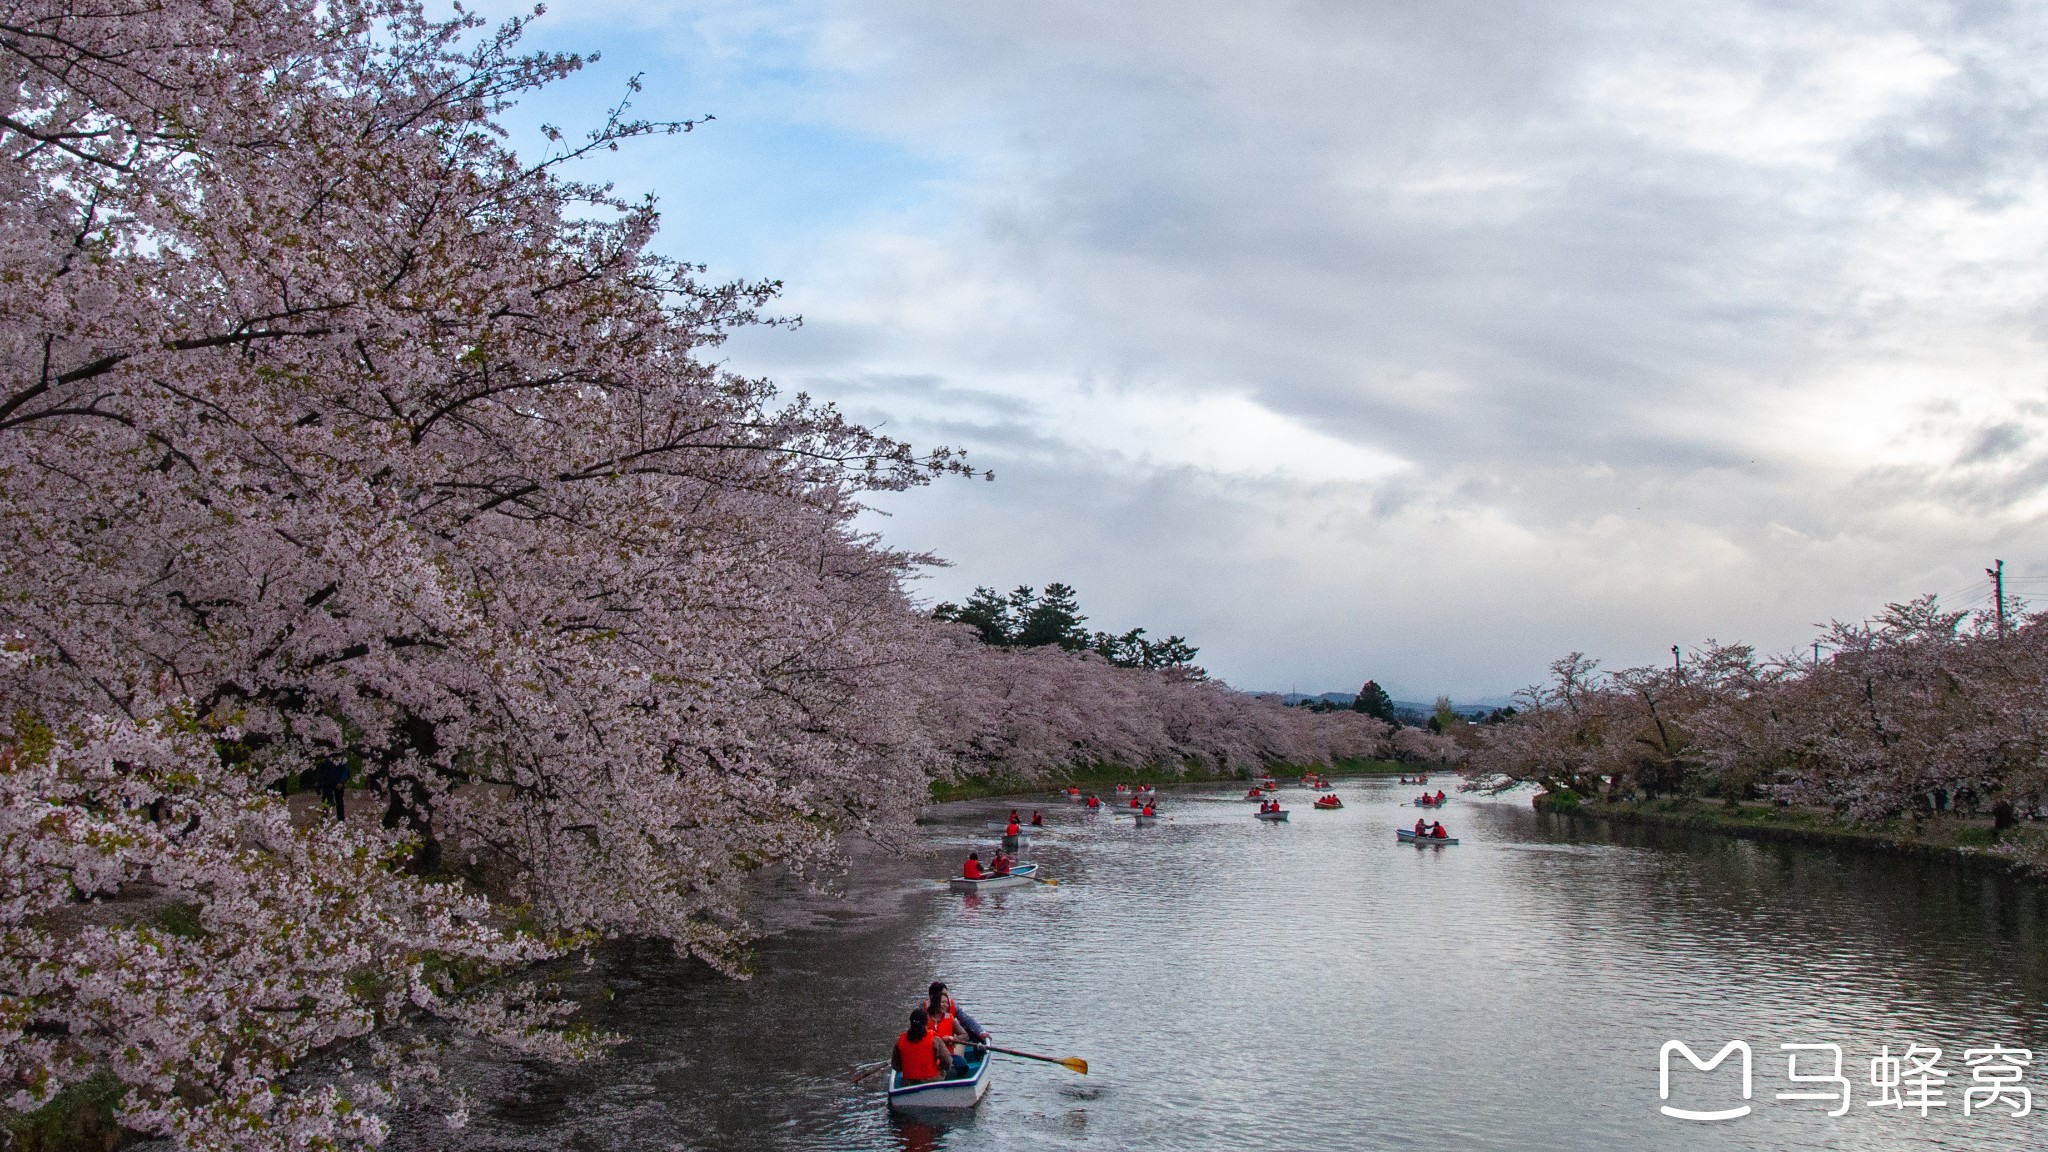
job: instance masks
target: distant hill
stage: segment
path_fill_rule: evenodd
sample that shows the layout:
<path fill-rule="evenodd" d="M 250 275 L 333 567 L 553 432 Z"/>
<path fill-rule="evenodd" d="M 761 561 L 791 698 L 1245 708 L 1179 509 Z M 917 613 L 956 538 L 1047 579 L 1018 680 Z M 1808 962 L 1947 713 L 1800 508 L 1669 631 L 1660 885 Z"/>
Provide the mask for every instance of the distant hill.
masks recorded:
<path fill-rule="evenodd" d="M 1349 707 L 1358 698 L 1355 692 L 1328 692 L 1317 694 L 1290 693 L 1253 693 L 1263 697 L 1277 697 L 1290 706 L 1307 701 L 1320 701 L 1342 707 Z M 1404 721 L 1419 724 L 1427 721 L 1435 712 L 1435 703 L 1393 700 L 1396 716 Z M 1507 698 L 1487 698 L 1499 702 L 1473 703 L 1452 703 L 1454 712 L 1469 719 L 1479 719 L 1501 706 L 1512 702 Z"/>

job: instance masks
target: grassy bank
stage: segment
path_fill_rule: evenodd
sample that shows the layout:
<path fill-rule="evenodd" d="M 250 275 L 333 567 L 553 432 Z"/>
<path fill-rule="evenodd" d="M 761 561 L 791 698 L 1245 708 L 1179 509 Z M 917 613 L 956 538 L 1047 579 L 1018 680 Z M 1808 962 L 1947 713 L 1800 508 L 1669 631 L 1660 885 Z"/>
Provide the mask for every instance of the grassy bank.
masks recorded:
<path fill-rule="evenodd" d="M 1194 767 L 1178 773 L 1158 768 L 1131 768 L 1119 765 L 1103 764 L 1071 769 L 1061 775 L 1035 780 L 999 775 L 933 783 L 930 796 L 934 803 L 983 797 L 1049 795 L 1072 785 L 1091 792 L 1111 791 L 1116 784 L 1152 783 L 1159 784 L 1198 783 L 1251 779 L 1249 772 L 1218 773 Z M 1438 770 L 1429 766 L 1368 759 L 1347 759 L 1328 764 L 1297 765 L 1272 764 L 1263 771 L 1285 781 L 1307 771 L 1319 771 L 1328 777 L 1391 775 Z"/>
<path fill-rule="evenodd" d="M 1752 839 L 1851 848 L 1957 860 L 1999 872 L 2045 878 L 2041 869 L 2029 861 L 2043 859 L 2042 847 L 2048 847 L 2048 829 L 2038 824 L 2023 824 L 1995 833 L 1991 821 L 1941 814 L 1916 821 L 1902 818 L 1875 824 L 1848 825 L 1823 811 L 1764 803 L 1747 803 L 1737 806 L 1686 798 L 1600 803 L 1566 794 L 1536 796 L 1535 807 L 1540 811 L 1626 823 L 1712 832 Z"/>

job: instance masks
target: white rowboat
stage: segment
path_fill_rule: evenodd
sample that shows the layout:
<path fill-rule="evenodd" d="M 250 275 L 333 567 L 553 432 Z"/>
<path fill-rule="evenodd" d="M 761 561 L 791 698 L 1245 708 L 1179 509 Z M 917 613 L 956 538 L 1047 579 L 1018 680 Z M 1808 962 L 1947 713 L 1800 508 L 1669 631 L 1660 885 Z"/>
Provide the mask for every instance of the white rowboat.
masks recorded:
<path fill-rule="evenodd" d="M 1418 836 L 1412 829 L 1396 829 L 1397 839 L 1401 841 L 1415 843 L 1419 846 L 1433 846 L 1454 845 L 1458 843 L 1458 838 L 1454 837 L 1439 838 L 1427 835 Z"/>
<path fill-rule="evenodd" d="M 1426 808 L 1436 808 L 1444 806 L 1447 802 L 1447 798 L 1443 801 L 1426 801 L 1418 799 L 1411 802 L 1414 806 Z"/>
<path fill-rule="evenodd" d="M 978 880 L 955 876 L 949 882 L 949 889 L 954 892 L 979 892 L 1024 885 L 1033 882 L 1038 867 L 1036 863 L 1013 864 L 1010 874 L 1003 876 L 984 877 Z"/>
<path fill-rule="evenodd" d="M 1256 818 L 1263 821 L 1278 822 L 1288 821 L 1288 811 L 1283 810 L 1275 812 L 1271 811 L 1254 813 Z"/>
<path fill-rule="evenodd" d="M 892 1070 L 889 1077 L 887 1097 L 889 1107 L 898 1110 L 964 1111 L 976 1106 L 989 1089 L 991 1056 L 987 1051 L 981 1051 L 970 1059 L 970 1073 L 966 1078 L 931 1081 L 906 1085 L 901 1082 L 901 1074 Z"/>

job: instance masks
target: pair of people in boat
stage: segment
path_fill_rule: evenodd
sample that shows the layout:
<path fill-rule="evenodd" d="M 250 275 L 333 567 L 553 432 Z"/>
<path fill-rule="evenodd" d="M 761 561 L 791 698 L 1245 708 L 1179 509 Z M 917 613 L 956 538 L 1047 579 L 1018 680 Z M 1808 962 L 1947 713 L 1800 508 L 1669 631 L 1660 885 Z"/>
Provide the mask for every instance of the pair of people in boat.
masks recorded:
<path fill-rule="evenodd" d="M 1435 794 L 1425 793 L 1418 798 L 1423 804 L 1443 804 L 1446 800 L 1446 795 L 1442 790 L 1438 790 Z"/>
<path fill-rule="evenodd" d="M 962 877 L 969 880 L 980 880 L 1010 875 L 1013 859 L 998 849 L 993 855 L 988 865 L 984 866 L 980 859 L 978 852 L 972 852 L 963 864 Z"/>
<path fill-rule="evenodd" d="M 1281 804 L 1276 800 L 1268 800 L 1262 802 L 1259 809 L 1260 813 L 1275 812 L 1281 811 Z"/>
<path fill-rule="evenodd" d="M 1415 835 L 1419 838 L 1425 837 L 1441 839 L 1448 838 L 1447 830 L 1440 822 L 1427 821 L 1418 817 L 1414 830 Z"/>
<path fill-rule="evenodd" d="M 968 1043 L 986 1044 L 990 1034 L 953 1001 L 944 982 L 934 982 L 929 988 L 927 1000 L 911 1011 L 909 1028 L 898 1036 L 889 1063 L 904 1083 L 964 1078 L 971 1073 Z"/>
<path fill-rule="evenodd" d="M 1146 817 L 1152 817 L 1156 815 L 1156 810 L 1152 803 L 1148 802 L 1143 805 L 1139 815 Z"/>

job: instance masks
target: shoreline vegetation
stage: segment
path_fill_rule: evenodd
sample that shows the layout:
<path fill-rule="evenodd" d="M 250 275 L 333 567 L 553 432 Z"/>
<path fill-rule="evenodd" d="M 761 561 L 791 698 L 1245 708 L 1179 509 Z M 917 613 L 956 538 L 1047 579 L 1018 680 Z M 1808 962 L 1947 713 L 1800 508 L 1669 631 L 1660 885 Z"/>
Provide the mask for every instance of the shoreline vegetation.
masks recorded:
<path fill-rule="evenodd" d="M 934 781 L 930 787 L 930 803 L 936 804 L 962 800 L 1007 796 L 1050 795 L 1072 784 L 1089 790 L 1110 789 L 1119 783 L 1192 784 L 1250 780 L 1256 777 L 1248 770 L 1221 771 L 1193 766 L 1178 774 L 1155 768 L 1133 768 L 1105 763 L 1032 780 L 1006 775 L 979 776 L 953 781 Z M 1327 763 L 1294 764 L 1274 762 L 1259 773 L 1285 780 L 1313 770 L 1329 778 L 1392 775 L 1450 771 L 1449 766 L 1363 757 L 1337 758 Z"/>
<path fill-rule="evenodd" d="M 1538 806 L 1618 819 L 1706 828 L 1750 837 L 1857 846 L 1962 859 L 2034 878 L 2048 878 L 2048 616 L 2024 613 L 2001 599 L 1995 611 L 1957 612 L 1924 595 L 1858 623 L 1836 623 L 1805 652 L 1767 659 L 1747 646 L 1713 643 L 1687 654 L 1674 646 L 1672 664 L 1607 672 L 1580 652 L 1555 661 L 1548 682 L 1522 692 L 1517 713 L 1501 722 L 1453 732 L 1470 751 L 1465 767 L 1491 790 L 1528 782 L 1550 797 Z"/>
<path fill-rule="evenodd" d="M 1866 825 L 1847 824 L 1823 810 L 1764 802 L 1732 806 L 1685 797 L 1650 800 L 1593 801 L 1567 792 L 1537 794 L 1531 801 L 1537 812 L 1621 824 L 1715 833 L 1741 839 L 1855 849 L 1958 862 L 1975 868 L 2038 881 L 2048 881 L 2048 872 L 2033 862 L 2048 843 L 2048 828 L 2019 826 L 1996 830 L 1993 820 L 1944 815 L 1916 821 L 1904 818 Z"/>

